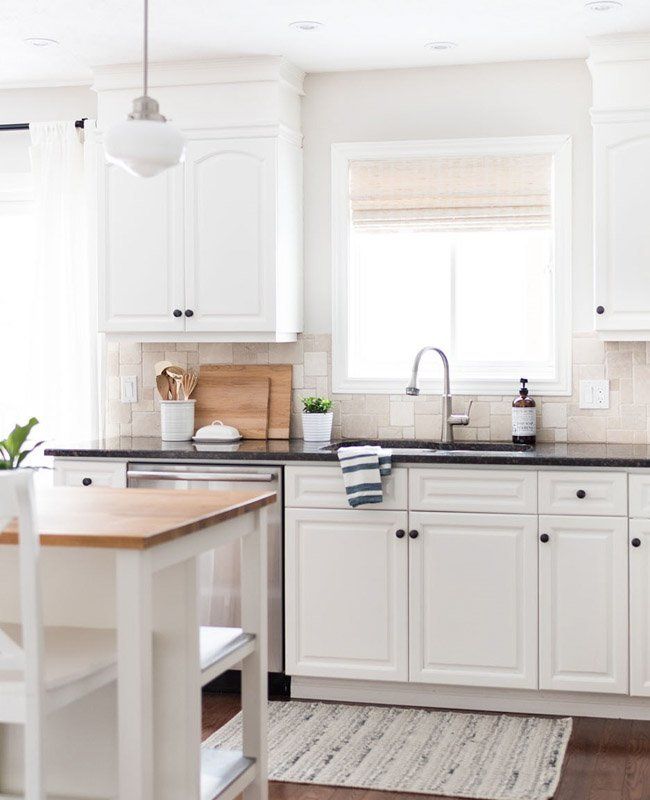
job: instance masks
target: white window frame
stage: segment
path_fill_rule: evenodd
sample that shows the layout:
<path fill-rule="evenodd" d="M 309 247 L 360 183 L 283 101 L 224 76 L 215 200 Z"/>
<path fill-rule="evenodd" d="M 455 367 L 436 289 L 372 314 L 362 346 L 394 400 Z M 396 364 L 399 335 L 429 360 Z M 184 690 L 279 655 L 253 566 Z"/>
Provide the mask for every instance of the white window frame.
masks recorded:
<path fill-rule="evenodd" d="M 332 171 L 332 334 L 333 338 L 332 389 L 334 393 L 382 393 L 403 394 L 409 375 L 400 376 L 390 380 L 378 380 L 351 378 L 348 373 L 348 278 L 351 224 L 349 186 L 349 170 L 351 161 L 466 155 L 517 155 L 552 154 L 553 160 L 554 268 L 555 284 L 554 292 L 555 352 L 556 375 L 551 379 L 535 379 L 535 395 L 571 395 L 572 361 L 571 281 L 572 159 L 571 137 L 567 135 L 413 141 L 334 143 L 331 149 Z M 452 390 L 458 394 L 505 395 L 514 393 L 512 378 L 501 380 L 454 380 L 452 364 L 451 376 Z M 423 381 L 421 388 L 426 393 L 440 393 L 443 385 L 440 381 Z"/>

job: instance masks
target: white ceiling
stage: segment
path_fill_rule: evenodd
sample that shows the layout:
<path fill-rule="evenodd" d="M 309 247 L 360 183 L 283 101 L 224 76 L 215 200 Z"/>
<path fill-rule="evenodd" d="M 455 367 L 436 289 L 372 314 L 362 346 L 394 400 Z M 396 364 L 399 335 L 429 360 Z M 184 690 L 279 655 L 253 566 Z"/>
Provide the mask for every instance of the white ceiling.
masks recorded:
<path fill-rule="evenodd" d="M 615 11 L 595 13 L 584 8 L 584 0 L 150 0 L 151 28 L 150 58 L 154 61 L 194 60 L 243 55 L 283 55 L 307 72 L 404 67 L 517 60 L 582 57 L 587 54 L 586 36 L 603 33 L 650 30 L 650 0 L 623 0 L 623 6 Z M 0 7 L 0 85 L 49 85 L 91 82 L 91 66 L 136 62 L 140 59 L 141 0 L 2 0 Z M 51 37 L 61 42 L 59 47 L 33 48 L 21 42 L 27 36 Z M 324 23 L 321 29 L 307 34 L 288 28 L 294 20 L 317 20 Z M 430 40 L 449 40 L 459 43 L 453 51 L 439 52 L 427 50 L 423 45 Z"/>

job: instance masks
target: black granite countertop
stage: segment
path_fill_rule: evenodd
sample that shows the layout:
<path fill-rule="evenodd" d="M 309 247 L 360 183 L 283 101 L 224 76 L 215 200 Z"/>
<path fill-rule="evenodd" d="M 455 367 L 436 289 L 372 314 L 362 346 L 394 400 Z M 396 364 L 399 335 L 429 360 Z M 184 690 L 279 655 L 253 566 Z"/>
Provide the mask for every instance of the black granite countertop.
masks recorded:
<path fill-rule="evenodd" d="M 343 444 L 352 444 L 352 440 L 335 441 L 328 445 L 300 440 L 247 440 L 234 444 L 204 444 L 165 442 L 153 437 L 121 437 L 85 443 L 61 445 L 53 444 L 44 451 L 46 455 L 61 457 L 98 458 L 176 460 L 273 462 L 278 463 L 301 461 L 337 461 L 336 447 Z M 469 442 L 459 442 L 451 446 L 464 451 L 437 449 L 430 453 L 408 452 L 413 446 L 439 448 L 438 443 L 427 441 L 410 442 L 394 440 L 380 442 L 385 446 L 395 448 L 393 463 L 560 466 L 595 467 L 650 467 L 650 446 L 617 444 L 541 444 L 524 451 L 517 451 L 504 443 L 486 443 L 480 446 L 492 448 L 488 451 L 473 449 L 479 445 Z"/>

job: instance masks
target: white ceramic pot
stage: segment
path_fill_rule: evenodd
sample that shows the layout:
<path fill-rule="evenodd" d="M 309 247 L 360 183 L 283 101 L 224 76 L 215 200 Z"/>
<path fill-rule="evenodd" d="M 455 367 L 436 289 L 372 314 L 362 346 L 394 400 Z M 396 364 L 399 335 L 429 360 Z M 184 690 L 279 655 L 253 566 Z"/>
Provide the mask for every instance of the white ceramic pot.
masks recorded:
<path fill-rule="evenodd" d="M 161 403 L 161 437 L 163 441 L 190 441 L 194 433 L 195 400 L 178 401 L 170 400 L 163 400 Z"/>
<path fill-rule="evenodd" d="M 329 441 L 331 436 L 333 417 L 333 411 L 325 413 L 302 413 L 303 437 L 304 441 Z"/>

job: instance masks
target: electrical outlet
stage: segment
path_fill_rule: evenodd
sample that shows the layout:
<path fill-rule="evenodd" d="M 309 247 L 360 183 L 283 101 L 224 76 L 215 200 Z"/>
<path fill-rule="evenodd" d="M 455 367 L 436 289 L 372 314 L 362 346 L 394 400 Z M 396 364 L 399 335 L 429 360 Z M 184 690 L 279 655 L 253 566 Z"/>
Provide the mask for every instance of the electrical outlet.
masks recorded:
<path fill-rule="evenodd" d="M 580 398 L 579 405 L 581 409 L 608 409 L 610 404 L 609 399 L 609 380 L 580 380 Z"/>
<path fill-rule="evenodd" d="M 133 375 L 134 376 L 120 376 L 120 399 L 122 403 L 134 403 L 138 401 L 137 392 L 137 376 Z"/>

